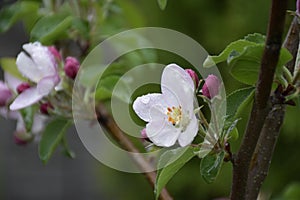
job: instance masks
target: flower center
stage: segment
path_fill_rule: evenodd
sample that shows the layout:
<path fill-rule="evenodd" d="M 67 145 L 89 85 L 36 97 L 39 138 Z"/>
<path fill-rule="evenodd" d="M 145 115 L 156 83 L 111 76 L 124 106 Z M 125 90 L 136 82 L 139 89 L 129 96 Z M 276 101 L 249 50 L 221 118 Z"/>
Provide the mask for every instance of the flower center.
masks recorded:
<path fill-rule="evenodd" d="M 172 123 L 173 126 L 177 126 L 179 125 L 182 118 L 182 110 L 181 106 L 177 107 L 173 107 L 175 106 L 171 107 L 168 107 L 167 110 L 168 121 Z"/>

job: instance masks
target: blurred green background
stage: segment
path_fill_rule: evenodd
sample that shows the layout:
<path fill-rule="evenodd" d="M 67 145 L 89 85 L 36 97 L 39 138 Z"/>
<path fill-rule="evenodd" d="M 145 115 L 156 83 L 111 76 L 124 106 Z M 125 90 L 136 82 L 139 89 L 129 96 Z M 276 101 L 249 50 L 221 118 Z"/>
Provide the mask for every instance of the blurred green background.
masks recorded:
<path fill-rule="evenodd" d="M 227 44 L 248 34 L 256 32 L 265 34 L 267 29 L 270 1 L 264 1 L 254 0 L 250 1 L 238 0 L 187 0 L 183 1 L 175 0 L 169 0 L 166 9 L 163 11 L 159 9 L 156 0 L 120 0 L 121 7 L 130 7 L 126 14 L 133 19 L 130 28 L 145 26 L 165 27 L 179 31 L 191 37 L 197 41 L 211 54 L 217 54 L 223 50 Z M 284 199 L 293 200 L 300 199 L 300 176 L 299 172 L 300 168 L 300 123 L 298 122 L 300 113 L 300 106 L 298 103 L 297 107 L 288 108 L 288 110 L 282 131 L 280 135 L 273 159 L 269 175 L 263 186 L 263 193 L 264 199 Z M 143 176 L 139 174 L 129 174 L 116 171 L 94 161 L 87 161 L 92 165 L 88 169 L 92 171 L 88 176 L 93 176 L 93 181 L 88 183 L 93 184 L 92 189 L 94 193 L 99 193 L 96 199 L 126 199 L 130 200 L 153 199 L 153 191 Z M 206 184 L 202 179 L 200 175 L 200 163 L 198 159 L 193 159 L 169 182 L 168 188 L 174 199 L 209 200 L 220 197 L 225 197 L 229 195 L 231 183 L 231 172 L 232 168 L 230 163 L 225 163 L 220 174 L 215 183 L 211 184 Z M 231 78 L 225 64 L 219 65 L 225 85 L 228 94 L 236 88 L 243 87 L 240 83 Z M 247 117 L 251 106 L 249 105 L 240 115 L 242 119 L 238 125 L 241 140 L 243 131 L 247 121 Z M 235 153 L 239 144 L 240 140 L 231 142 Z M 290 1 L 289 9 L 295 10 L 295 1 Z M 287 14 L 287 29 L 292 16 Z M 62 161 L 71 167 L 73 161 Z M 58 159 L 61 155 L 56 154 L 51 160 Z M 94 159 L 86 153 L 85 157 L 89 160 Z M 21 155 L 26 148 L 21 151 L 16 152 Z M 86 151 L 81 146 L 79 151 Z M 44 166 L 46 172 L 48 166 Z M 48 180 L 40 180 L 46 183 Z M 80 142 L 75 145 L 81 145 Z"/>

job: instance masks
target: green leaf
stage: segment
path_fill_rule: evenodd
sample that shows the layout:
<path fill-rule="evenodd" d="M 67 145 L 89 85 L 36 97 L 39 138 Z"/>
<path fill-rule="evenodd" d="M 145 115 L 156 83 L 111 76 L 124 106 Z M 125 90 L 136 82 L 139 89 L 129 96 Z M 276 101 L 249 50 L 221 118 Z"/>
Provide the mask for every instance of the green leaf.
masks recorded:
<path fill-rule="evenodd" d="M 264 44 L 259 44 L 261 45 L 250 46 L 246 47 L 242 53 L 238 55 L 233 57 L 229 62 L 228 64 L 231 68 L 230 72 L 233 77 L 237 80 L 245 84 L 251 85 L 255 84 L 258 78 L 258 74 L 259 72 L 261 59 L 264 48 Z"/>
<path fill-rule="evenodd" d="M 58 15 L 54 15 L 46 16 L 40 19 L 35 25 L 32 30 L 30 35 L 31 37 L 31 41 L 39 41 L 44 44 L 46 45 L 50 45 L 51 44 L 58 39 L 62 38 L 62 37 L 66 36 L 68 28 L 72 25 L 73 17 L 60 14 L 56 14 Z"/>
<path fill-rule="evenodd" d="M 28 106 L 30 107 L 27 107 L 21 110 L 20 111 L 22 117 L 27 131 L 30 132 L 33 124 L 34 116 L 36 109 L 36 107 L 32 106 Z"/>
<path fill-rule="evenodd" d="M 161 155 L 158 165 L 159 170 L 157 174 L 155 186 L 155 192 L 156 198 L 157 200 L 162 190 L 168 182 L 179 170 L 181 168 L 190 160 L 195 156 L 194 149 L 191 147 L 187 147 L 183 148 L 179 148 L 167 151 Z"/>
<path fill-rule="evenodd" d="M 0 64 L 3 70 L 13 76 L 21 80 L 26 81 L 26 79 L 22 76 L 17 67 L 16 63 L 16 59 L 14 58 L 1 58 L 0 60 Z"/>
<path fill-rule="evenodd" d="M 264 45 L 262 44 L 256 44 L 258 45 L 249 46 L 245 48 L 243 52 L 238 55 L 233 56 L 229 61 L 228 63 L 231 68 L 230 74 L 237 80 L 243 83 L 250 85 L 255 85 L 257 81 L 261 63 L 262 56 L 264 49 Z M 292 59 L 292 57 L 288 50 L 284 48 L 282 48 L 280 52 L 280 55 L 276 70 L 276 75 L 279 76 L 283 73 L 283 67 L 288 61 Z"/>
<path fill-rule="evenodd" d="M 231 43 L 217 56 L 208 56 L 204 62 L 203 65 L 203 67 L 208 68 L 214 66 L 214 65 L 227 60 L 234 51 L 236 55 L 241 54 L 239 53 L 243 52 L 244 48 L 249 46 L 256 45 L 256 43 L 242 39 Z"/>
<path fill-rule="evenodd" d="M 157 0 L 159 6 L 161 10 L 164 10 L 166 8 L 167 4 L 167 0 Z"/>
<path fill-rule="evenodd" d="M 43 163 L 46 164 L 52 155 L 57 146 L 61 143 L 64 136 L 67 130 L 71 123 L 67 120 L 58 118 L 59 119 L 55 119 L 47 125 L 43 134 L 41 140 L 39 144 L 39 156 Z"/>
<path fill-rule="evenodd" d="M 222 152 L 211 154 L 209 154 L 201 160 L 200 169 L 201 174 L 206 183 L 210 183 L 214 182 L 219 173 L 220 170 L 222 165 L 225 154 L 223 151 Z"/>
<path fill-rule="evenodd" d="M 245 39 L 245 40 L 259 44 L 264 44 L 265 42 L 265 38 L 267 38 L 263 35 L 258 33 L 252 33 L 254 34 L 249 34 L 243 38 Z"/>
<path fill-rule="evenodd" d="M 235 117 L 239 109 L 247 100 L 253 96 L 255 88 L 255 87 L 250 86 L 252 87 L 249 87 L 237 90 L 228 95 L 227 100 L 227 114 L 228 118 L 232 118 L 231 119 Z"/>
<path fill-rule="evenodd" d="M 28 20 L 29 18 L 34 22 L 38 14 L 37 14 L 39 6 L 40 3 L 36 1 L 20 1 L 8 6 L 3 8 L 0 12 L 0 32 L 4 32 L 8 30 L 19 20 Z"/>

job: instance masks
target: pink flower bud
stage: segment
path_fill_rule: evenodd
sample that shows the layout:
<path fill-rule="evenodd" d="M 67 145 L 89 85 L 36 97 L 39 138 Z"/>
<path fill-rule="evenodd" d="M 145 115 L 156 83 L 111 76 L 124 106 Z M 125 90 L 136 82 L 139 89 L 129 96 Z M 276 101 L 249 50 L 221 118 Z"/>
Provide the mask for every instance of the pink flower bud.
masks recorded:
<path fill-rule="evenodd" d="M 5 106 L 7 103 L 12 97 L 12 93 L 9 88 L 8 88 L 4 82 L 0 81 L 0 107 Z"/>
<path fill-rule="evenodd" d="M 67 57 L 65 61 L 65 64 L 64 69 L 65 73 L 69 78 L 74 79 L 75 79 L 76 76 L 78 72 L 80 65 L 79 61 L 76 58 L 72 57 Z"/>
<path fill-rule="evenodd" d="M 22 83 L 21 84 L 17 86 L 16 91 L 17 89 L 18 94 L 20 94 L 32 86 L 29 85 L 29 83 L 24 82 Z"/>
<path fill-rule="evenodd" d="M 194 82 L 196 88 L 197 88 L 199 83 L 199 79 L 197 73 L 191 69 L 186 69 L 185 71 L 188 73 Z"/>
<path fill-rule="evenodd" d="M 47 103 L 42 103 L 40 106 L 40 111 L 42 114 L 49 115 L 49 111 L 50 109 L 54 109 L 54 108 L 50 102 L 45 102 Z"/>
<path fill-rule="evenodd" d="M 61 55 L 57 49 L 56 50 L 55 46 L 48 46 L 48 49 L 57 61 L 60 61 L 62 59 Z"/>
<path fill-rule="evenodd" d="M 14 134 L 14 140 L 15 144 L 22 146 L 26 145 L 26 144 L 32 140 L 32 135 L 29 134 L 25 131 L 16 131 Z"/>
<path fill-rule="evenodd" d="M 202 88 L 202 94 L 208 98 L 210 99 L 216 96 L 217 94 L 218 96 L 219 90 L 220 82 L 217 76 L 211 74 L 211 75 L 208 76 L 205 80 L 205 82 Z"/>

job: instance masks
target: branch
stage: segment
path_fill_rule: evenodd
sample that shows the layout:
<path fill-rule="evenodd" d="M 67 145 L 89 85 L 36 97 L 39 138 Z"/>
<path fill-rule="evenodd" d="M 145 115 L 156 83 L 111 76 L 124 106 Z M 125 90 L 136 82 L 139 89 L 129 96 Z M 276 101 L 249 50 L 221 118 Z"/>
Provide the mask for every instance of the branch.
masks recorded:
<path fill-rule="evenodd" d="M 271 110 L 267 117 L 260 137 L 257 144 L 254 155 L 252 158 L 249 175 L 248 174 L 247 193 L 247 199 L 255 199 L 259 192 L 259 188 L 260 188 L 268 173 L 272 158 L 273 153 L 275 148 L 280 131 L 281 126 L 282 126 L 285 113 L 284 97 L 281 95 L 282 90 L 281 86 L 274 92 L 272 100 L 273 105 Z M 289 50 L 293 57 L 293 59 L 286 65 L 293 74 L 299 43 L 299 25 L 298 20 L 296 15 L 291 23 L 289 31 L 284 42 L 283 46 Z"/>
<path fill-rule="evenodd" d="M 231 200 L 238 200 L 245 199 L 246 195 L 246 188 L 248 175 L 251 159 L 253 154 L 266 117 L 270 110 L 269 99 L 275 71 L 278 61 L 280 52 L 285 19 L 285 14 L 287 5 L 287 1 L 283 0 L 272 0 L 272 4 L 266 43 L 261 63 L 260 71 L 256 89 L 255 98 L 251 113 L 240 149 L 234 161 L 233 172 L 233 182 L 231 194 Z"/>
<path fill-rule="evenodd" d="M 139 151 L 134 145 L 124 132 L 121 131 L 114 120 L 110 115 L 103 104 L 100 103 L 96 108 L 97 118 L 98 118 L 98 122 L 105 126 L 105 127 L 117 142 L 126 150 L 130 152 L 137 153 L 139 153 Z M 144 157 L 138 154 L 135 154 L 135 156 L 132 156 L 133 161 L 137 164 L 141 171 L 151 171 L 144 173 L 144 174 L 151 185 L 154 189 L 156 177 L 156 173 L 153 168 L 144 158 Z M 163 200 L 172 200 L 172 198 L 169 194 L 167 190 L 164 188 L 161 193 L 160 195 L 160 199 Z"/>
<path fill-rule="evenodd" d="M 277 141 L 283 121 L 285 113 L 285 105 L 277 104 L 271 110 L 267 117 L 260 137 L 250 166 L 250 171 L 248 176 L 247 193 L 246 199 L 256 199 L 259 193 L 262 184 L 266 177 L 268 173 L 272 157 Z"/>

